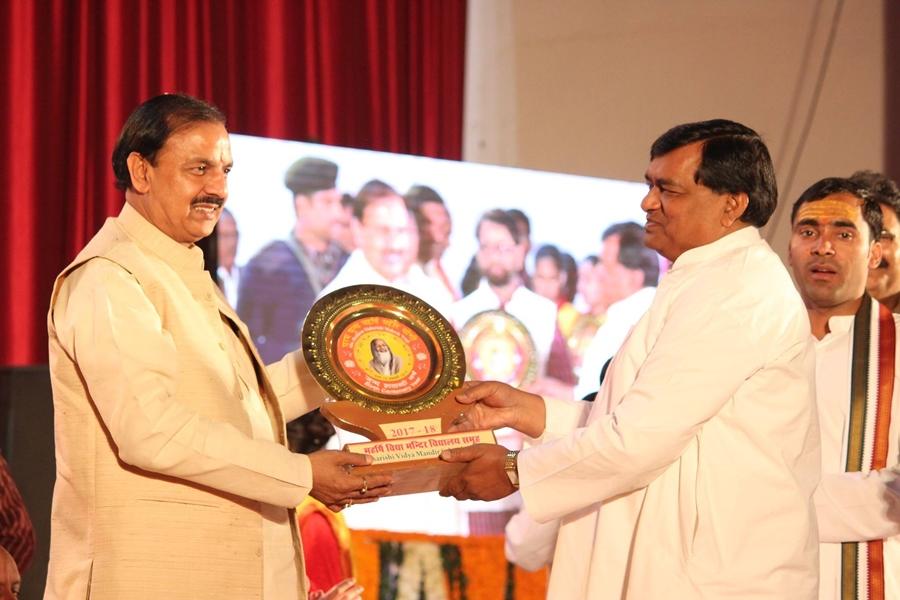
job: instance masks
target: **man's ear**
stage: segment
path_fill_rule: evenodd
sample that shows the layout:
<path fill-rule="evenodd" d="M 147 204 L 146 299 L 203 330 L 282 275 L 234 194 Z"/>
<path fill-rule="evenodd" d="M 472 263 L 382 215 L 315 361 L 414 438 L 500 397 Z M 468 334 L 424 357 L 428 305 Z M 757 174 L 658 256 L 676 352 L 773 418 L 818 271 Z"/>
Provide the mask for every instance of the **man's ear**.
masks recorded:
<path fill-rule="evenodd" d="M 870 247 L 867 265 L 870 270 L 878 267 L 882 261 L 883 253 L 883 249 L 879 241 L 873 241 Z"/>
<path fill-rule="evenodd" d="M 126 162 L 129 172 L 131 180 L 131 186 L 138 194 L 146 194 L 150 188 L 150 165 L 138 152 L 131 152 L 127 158 Z"/>
<path fill-rule="evenodd" d="M 726 228 L 730 227 L 737 221 L 738 221 L 745 212 L 749 204 L 749 198 L 747 194 L 742 192 L 737 194 L 728 194 L 725 199 L 725 205 L 721 221 L 722 226 Z"/>

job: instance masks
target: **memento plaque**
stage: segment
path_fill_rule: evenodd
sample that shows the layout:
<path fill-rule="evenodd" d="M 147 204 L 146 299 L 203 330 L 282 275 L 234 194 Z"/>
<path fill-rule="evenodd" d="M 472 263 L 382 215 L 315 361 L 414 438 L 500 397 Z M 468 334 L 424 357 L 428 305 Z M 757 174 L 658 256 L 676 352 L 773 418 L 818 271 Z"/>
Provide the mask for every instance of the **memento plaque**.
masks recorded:
<path fill-rule="evenodd" d="M 304 355 L 311 371 L 319 384 L 334 401 L 324 404 L 321 411 L 335 426 L 364 435 L 373 441 L 345 445 L 346 450 L 373 455 L 375 464 L 357 468 L 357 472 L 391 473 L 394 478 L 393 495 L 436 490 L 462 466 L 440 461 L 438 456 L 442 450 L 480 443 L 496 443 L 491 431 L 450 433 L 447 428 L 466 410 L 454 398 L 465 377 L 465 358 L 460 340 L 450 323 L 430 305 L 415 296 L 387 286 L 360 285 L 340 289 L 321 298 L 314 304 L 305 320 L 301 336 Z"/>
<path fill-rule="evenodd" d="M 535 344 L 526 327 L 512 315 L 502 310 L 488 310 L 476 314 L 467 321 L 460 331 L 461 342 L 465 350 L 467 371 L 471 379 L 500 381 L 516 387 L 523 387 L 533 382 L 537 375 L 537 356 Z"/>

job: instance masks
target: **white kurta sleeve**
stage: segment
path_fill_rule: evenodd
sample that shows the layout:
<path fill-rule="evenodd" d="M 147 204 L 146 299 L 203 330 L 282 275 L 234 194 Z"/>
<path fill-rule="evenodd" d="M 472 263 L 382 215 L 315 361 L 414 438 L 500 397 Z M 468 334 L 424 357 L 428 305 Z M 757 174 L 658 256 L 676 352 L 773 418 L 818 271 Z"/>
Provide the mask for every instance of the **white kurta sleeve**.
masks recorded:
<path fill-rule="evenodd" d="M 822 479 L 814 494 L 820 542 L 855 542 L 889 538 L 900 534 L 900 469 L 894 468 L 866 473 L 856 472 L 823 474 Z"/>
<path fill-rule="evenodd" d="M 193 411 L 175 399 L 177 351 L 171 336 L 163 327 L 159 315 L 133 276 L 120 267 L 106 260 L 92 260 L 71 274 L 64 283 L 53 316 L 55 328 L 62 347 L 76 361 L 97 411 L 117 448 L 120 460 L 142 469 L 190 481 L 229 493 L 282 507 L 294 507 L 306 496 L 312 485 L 311 464 L 305 455 L 292 453 L 279 443 L 253 439 L 229 423 L 211 420 Z M 222 402 L 237 402 L 235 398 L 223 398 Z"/>
<path fill-rule="evenodd" d="M 616 496 L 645 487 L 679 457 L 704 424 L 715 416 L 745 382 L 769 360 L 789 360 L 770 356 L 772 341 L 782 335 L 780 320 L 766 316 L 774 308 L 749 305 L 746 297 L 726 295 L 727 289 L 711 297 L 706 289 L 686 290 L 671 302 L 666 314 L 653 317 L 666 319 L 657 339 L 645 342 L 652 346 L 633 383 L 610 414 L 592 415 L 589 424 L 562 438 L 522 452 L 519 457 L 520 489 L 527 510 L 538 522 L 557 518 Z M 797 356 L 806 351 L 807 345 L 797 342 L 785 353 Z"/>

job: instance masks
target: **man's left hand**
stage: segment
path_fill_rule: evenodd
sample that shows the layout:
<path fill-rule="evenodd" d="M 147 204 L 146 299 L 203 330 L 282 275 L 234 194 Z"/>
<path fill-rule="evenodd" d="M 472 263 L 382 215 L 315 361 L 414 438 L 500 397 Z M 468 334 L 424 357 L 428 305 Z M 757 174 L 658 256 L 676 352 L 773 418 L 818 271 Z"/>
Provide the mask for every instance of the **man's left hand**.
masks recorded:
<path fill-rule="evenodd" d="M 449 462 L 458 462 L 467 463 L 459 474 L 447 482 L 440 490 L 440 496 L 452 496 L 459 500 L 495 500 L 509 495 L 516 491 L 504 468 L 507 449 L 496 444 L 478 444 L 468 447 L 442 451 L 440 459 Z"/>

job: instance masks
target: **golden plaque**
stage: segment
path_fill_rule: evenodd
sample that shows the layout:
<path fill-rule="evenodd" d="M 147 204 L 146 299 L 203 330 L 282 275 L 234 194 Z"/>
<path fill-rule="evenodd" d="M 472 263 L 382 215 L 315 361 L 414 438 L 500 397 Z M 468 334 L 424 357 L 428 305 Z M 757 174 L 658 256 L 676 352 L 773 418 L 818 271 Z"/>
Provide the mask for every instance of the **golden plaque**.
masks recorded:
<path fill-rule="evenodd" d="M 303 352 L 312 374 L 333 401 L 322 405 L 321 412 L 336 426 L 362 435 L 373 441 L 346 445 L 345 450 L 373 455 L 374 464 L 356 469 L 363 473 L 389 473 L 394 476 L 393 495 L 437 490 L 448 479 L 461 469 L 461 464 L 441 462 L 438 457 L 442 450 L 467 446 L 477 443 L 496 443 L 491 431 L 449 433 L 448 428 L 466 409 L 453 398 L 465 377 L 465 361 L 462 345 L 451 324 L 437 311 L 423 300 L 395 288 L 376 285 L 359 285 L 339 289 L 319 299 L 306 317 L 301 335 Z"/>
<path fill-rule="evenodd" d="M 460 335 L 467 359 L 467 368 L 470 378 L 478 380 L 491 380 L 503 382 L 516 387 L 524 387 L 534 382 L 537 376 L 537 352 L 533 339 L 524 324 L 512 315 L 502 310 L 488 310 L 476 314 L 467 321 L 460 331 Z"/>

